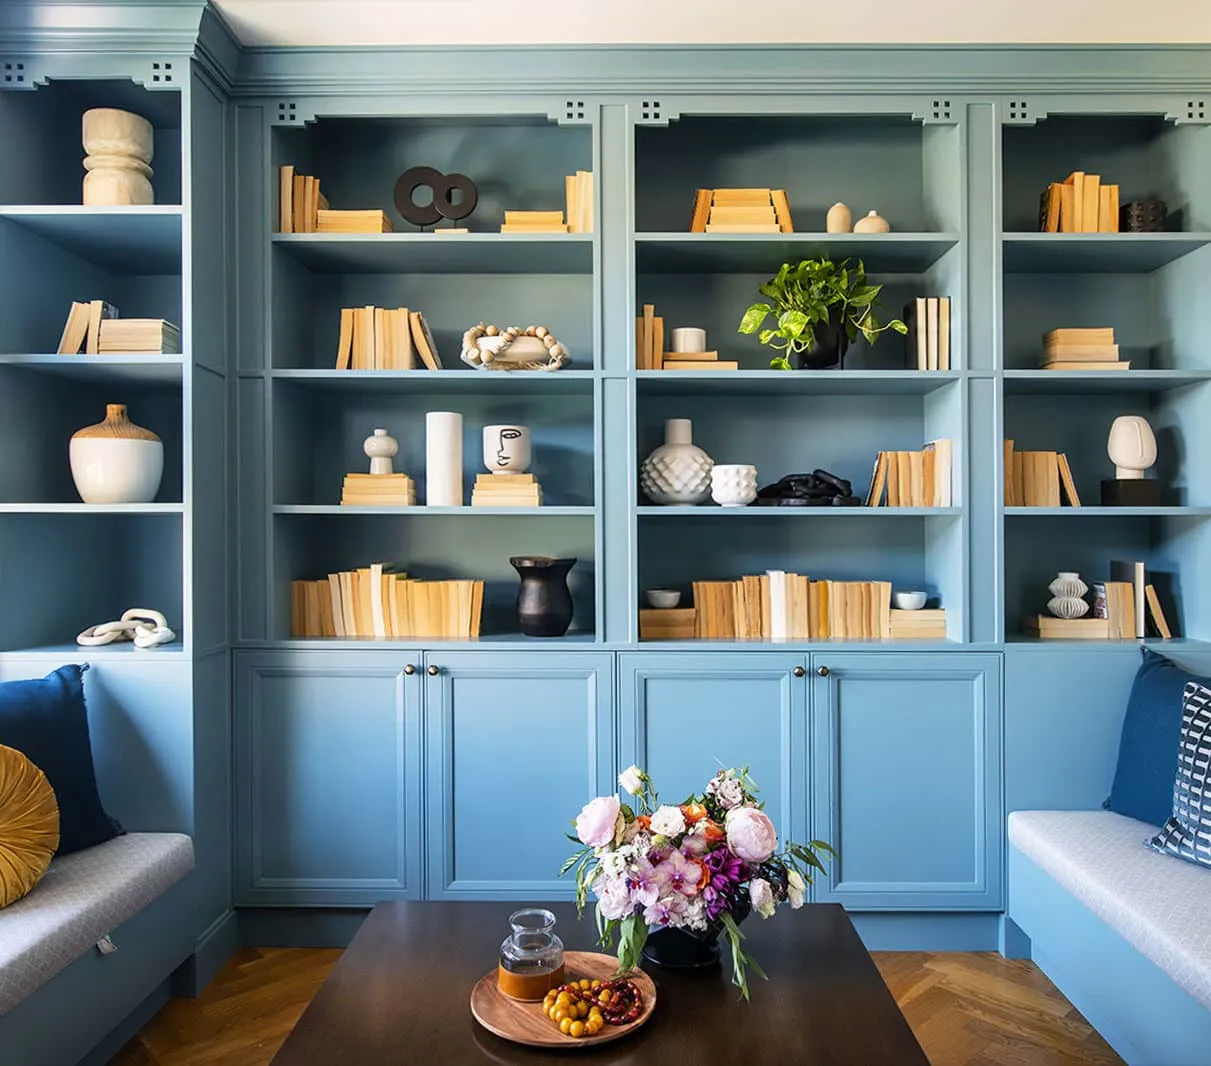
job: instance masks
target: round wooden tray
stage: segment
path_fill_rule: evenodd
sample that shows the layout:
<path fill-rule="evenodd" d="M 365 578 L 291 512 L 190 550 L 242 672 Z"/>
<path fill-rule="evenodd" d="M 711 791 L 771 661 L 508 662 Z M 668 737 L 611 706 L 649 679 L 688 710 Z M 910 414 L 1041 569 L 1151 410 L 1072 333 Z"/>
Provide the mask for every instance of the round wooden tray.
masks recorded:
<path fill-rule="evenodd" d="M 499 990 L 496 967 L 490 972 L 478 981 L 471 992 L 470 1005 L 473 1016 L 485 1029 L 507 1040 L 530 1046 L 567 1049 L 590 1047 L 621 1038 L 644 1024 L 652 1014 L 656 1001 L 656 988 L 650 977 L 639 969 L 629 975 L 639 989 L 643 999 L 640 1015 L 635 1021 L 622 1026 L 607 1025 L 595 1036 L 576 1038 L 562 1034 L 557 1027 L 543 1012 L 541 1002 L 529 1002 L 512 999 Z M 585 978 L 607 980 L 613 976 L 617 968 L 617 958 L 600 953 L 569 951 L 564 956 L 567 981 Z"/>

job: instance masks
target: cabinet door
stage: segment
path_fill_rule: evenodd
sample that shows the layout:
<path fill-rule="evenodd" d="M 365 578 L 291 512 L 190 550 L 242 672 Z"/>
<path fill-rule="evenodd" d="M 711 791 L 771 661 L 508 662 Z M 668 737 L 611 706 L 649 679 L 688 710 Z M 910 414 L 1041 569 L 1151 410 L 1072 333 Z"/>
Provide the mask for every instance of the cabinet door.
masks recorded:
<path fill-rule="evenodd" d="M 239 654 L 236 660 L 237 904 L 344 906 L 369 905 L 383 899 L 419 897 L 419 740 L 420 656 L 418 652 L 278 651 Z"/>
<path fill-rule="evenodd" d="M 815 898 L 857 909 L 998 909 L 1002 906 L 1001 656 L 950 652 L 878 654 L 854 653 L 820 654 L 813 658 L 812 722 L 813 726 L 814 836 L 832 843 L 839 853 L 816 883 Z"/>
<path fill-rule="evenodd" d="M 807 687 L 804 655 L 767 652 L 684 653 L 669 651 L 620 655 L 622 766 L 634 762 L 649 772 L 663 800 L 679 803 L 688 793 L 700 791 L 719 768 L 748 766 L 781 839 L 804 840 L 807 823 L 806 738 Z"/>
<path fill-rule="evenodd" d="M 550 650 L 538 652 L 429 651 L 426 660 L 426 699 L 428 883 L 431 898 L 546 899 L 572 898 L 575 882 L 557 875 L 562 862 L 577 847 L 566 838 L 572 821 L 589 798 L 614 791 L 613 656 L 607 653 L 581 654 Z"/>

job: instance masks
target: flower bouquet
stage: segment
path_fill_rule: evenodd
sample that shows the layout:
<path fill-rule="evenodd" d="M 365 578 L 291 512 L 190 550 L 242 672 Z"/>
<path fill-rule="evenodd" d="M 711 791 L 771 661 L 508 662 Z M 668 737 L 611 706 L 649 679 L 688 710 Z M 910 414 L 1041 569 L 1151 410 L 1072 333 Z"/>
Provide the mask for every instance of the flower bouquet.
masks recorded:
<path fill-rule="evenodd" d="M 772 916 L 778 903 L 787 901 L 794 910 L 802 906 L 814 870 L 824 870 L 819 852 L 834 853 L 822 840 L 805 845 L 789 843 L 780 851 L 776 830 L 757 799 L 758 787 L 745 770 L 721 769 L 707 784 L 705 790 L 676 805 L 662 805 L 647 774 L 634 765 L 618 776 L 621 787 L 635 798 L 638 811 L 612 795 L 592 799 L 576 818 L 576 840 L 584 846 L 565 862 L 560 873 L 576 872 L 578 912 L 582 912 L 591 889 L 595 897 L 601 947 L 617 951 L 620 973 L 635 968 L 651 930 L 678 930 L 708 945 L 724 935 L 731 948 L 734 982 L 748 999 L 747 970 L 766 976 L 756 960 L 745 950 L 739 924 L 754 909 L 762 919 Z"/>

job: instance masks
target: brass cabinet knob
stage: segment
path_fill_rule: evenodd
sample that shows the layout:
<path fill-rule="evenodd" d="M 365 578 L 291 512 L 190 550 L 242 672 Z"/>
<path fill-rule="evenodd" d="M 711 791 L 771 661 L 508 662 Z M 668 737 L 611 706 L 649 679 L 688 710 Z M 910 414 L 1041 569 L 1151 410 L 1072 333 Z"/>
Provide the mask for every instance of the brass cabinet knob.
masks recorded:
<path fill-rule="evenodd" d="M 822 665 L 817 668 L 817 674 L 821 677 L 826 677 L 830 675 L 830 669 L 826 666 Z"/>
<path fill-rule="evenodd" d="M 799 666 L 794 667 L 792 672 L 794 677 L 799 678 L 804 677 L 806 672 L 803 666 Z"/>
<path fill-rule="evenodd" d="M 440 672 L 440 668 L 436 665 L 429 665 L 427 669 L 428 676 L 434 677 L 438 676 Z"/>
<path fill-rule="evenodd" d="M 405 675 L 411 676 L 415 674 L 416 670 L 416 666 L 410 663 L 404 666 L 403 671 Z"/>

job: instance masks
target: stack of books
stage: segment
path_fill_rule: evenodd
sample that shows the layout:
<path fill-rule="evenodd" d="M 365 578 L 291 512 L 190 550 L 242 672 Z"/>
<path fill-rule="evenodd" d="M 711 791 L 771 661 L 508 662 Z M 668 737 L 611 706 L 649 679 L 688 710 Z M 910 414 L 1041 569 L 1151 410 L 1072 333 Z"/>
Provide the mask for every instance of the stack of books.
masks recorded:
<path fill-rule="evenodd" d="M 440 371 L 441 365 L 432 334 L 421 312 L 402 308 L 392 309 L 370 306 L 356 308 L 342 308 L 335 369 L 374 370 L 417 370 L 416 359 L 418 354 L 426 369 Z"/>
<path fill-rule="evenodd" d="M 1061 183 L 1050 183 L 1040 197 L 1039 226 L 1040 232 L 1119 232 L 1119 186 L 1115 184 L 1103 184 L 1099 175 L 1075 170 Z"/>
<path fill-rule="evenodd" d="M 921 451 L 879 452 L 865 503 L 869 508 L 883 506 L 884 493 L 886 489 L 886 507 L 952 507 L 952 440 L 940 439 L 926 443 Z"/>
<path fill-rule="evenodd" d="M 1054 329 L 1045 334 L 1043 339 L 1044 345 L 1039 364 L 1042 369 L 1068 371 L 1114 371 L 1130 369 L 1130 361 L 1119 360 L 1119 347 L 1115 341 L 1113 327 L 1099 328 L 1076 328 Z"/>
<path fill-rule="evenodd" d="M 662 317 L 655 315 L 654 304 L 644 304 L 642 315 L 636 318 L 636 368 L 642 370 L 701 370 L 722 371 L 739 369 L 738 361 L 719 360 L 717 350 L 697 352 L 664 352 L 664 322 Z"/>
<path fill-rule="evenodd" d="M 901 610 L 893 608 L 890 612 L 891 640 L 947 640 L 945 609 L 937 608 L 933 609 Z"/>
<path fill-rule="evenodd" d="M 316 232 L 323 233 L 392 233 L 392 224 L 385 211 L 380 209 L 360 210 L 341 210 L 319 209 L 317 213 L 317 223 Z"/>
<path fill-rule="evenodd" d="M 100 350 L 100 326 L 103 321 L 118 317 L 119 313 L 116 307 L 103 300 L 98 299 L 85 302 L 73 302 L 69 311 L 57 350 L 57 354 L 78 355 L 82 349 L 88 354 L 98 354 Z"/>
<path fill-rule="evenodd" d="M 478 474 L 473 488 L 471 506 L 476 507 L 537 507 L 542 505 L 542 489 L 533 474 L 493 474 Z"/>
<path fill-rule="evenodd" d="M 565 176 L 566 215 L 569 233 L 592 233 L 594 228 L 593 199 L 593 171 L 578 170 L 574 175 Z"/>
<path fill-rule="evenodd" d="M 569 229 L 562 211 L 507 211 L 500 232 L 505 233 L 568 233 Z"/>
<path fill-rule="evenodd" d="M 793 233 L 793 225 L 786 190 L 751 188 L 734 188 L 730 189 L 696 189 L 690 232 L 743 233 Z"/>
<path fill-rule="evenodd" d="M 696 639 L 696 610 L 692 608 L 675 608 L 671 609 L 641 609 L 639 613 L 640 639 L 644 641 L 671 640 L 689 640 Z"/>
<path fill-rule="evenodd" d="M 319 178 L 295 173 L 293 164 L 280 167 L 279 200 L 279 232 L 284 233 L 313 233 L 318 231 L 319 212 L 329 209 L 328 199 L 321 193 Z"/>
<path fill-rule="evenodd" d="M 480 636 L 484 583 L 480 580 L 424 581 L 413 579 L 385 564 L 375 564 L 366 568 L 329 574 L 325 580 L 300 580 L 291 582 L 291 635 L 296 638 L 335 637 L 359 639 L 400 639 L 431 638 L 472 640 Z"/>
<path fill-rule="evenodd" d="M 1061 488 L 1069 506 L 1080 508 L 1081 504 L 1066 454 L 1052 451 L 1015 451 L 1015 441 L 1007 438 L 1004 442 L 1004 504 L 1008 507 L 1062 507 Z"/>
<path fill-rule="evenodd" d="M 1112 561 L 1109 567 L 1110 579 L 1095 586 L 1095 604 L 1089 615 L 1074 619 L 1062 619 L 1043 614 L 1028 616 L 1024 622 L 1026 632 L 1041 639 L 1096 640 L 1140 639 L 1153 635 L 1172 640 L 1173 634 L 1163 610 L 1155 585 L 1148 582 L 1143 561 L 1126 562 Z"/>
<path fill-rule="evenodd" d="M 917 370 L 951 370 L 950 337 L 951 305 L 949 297 L 919 297 L 905 305 L 904 320 L 908 327 L 907 340 L 908 359 L 910 366 L 915 364 Z"/>
<path fill-rule="evenodd" d="M 114 317 L 103 319 L 99 324 L 99 353 L 181 354 L 180 329 L 164 319 L 123 319 Z"/>
<path fill-rule="evenodd" d="M 341 506 L 370 506 L 379 507 L 402 506 L 415 506 L 417 502 L 415 482 L 407 473 L 375 474 L 350 473 L 344 477 L 341 500 Z"/>

